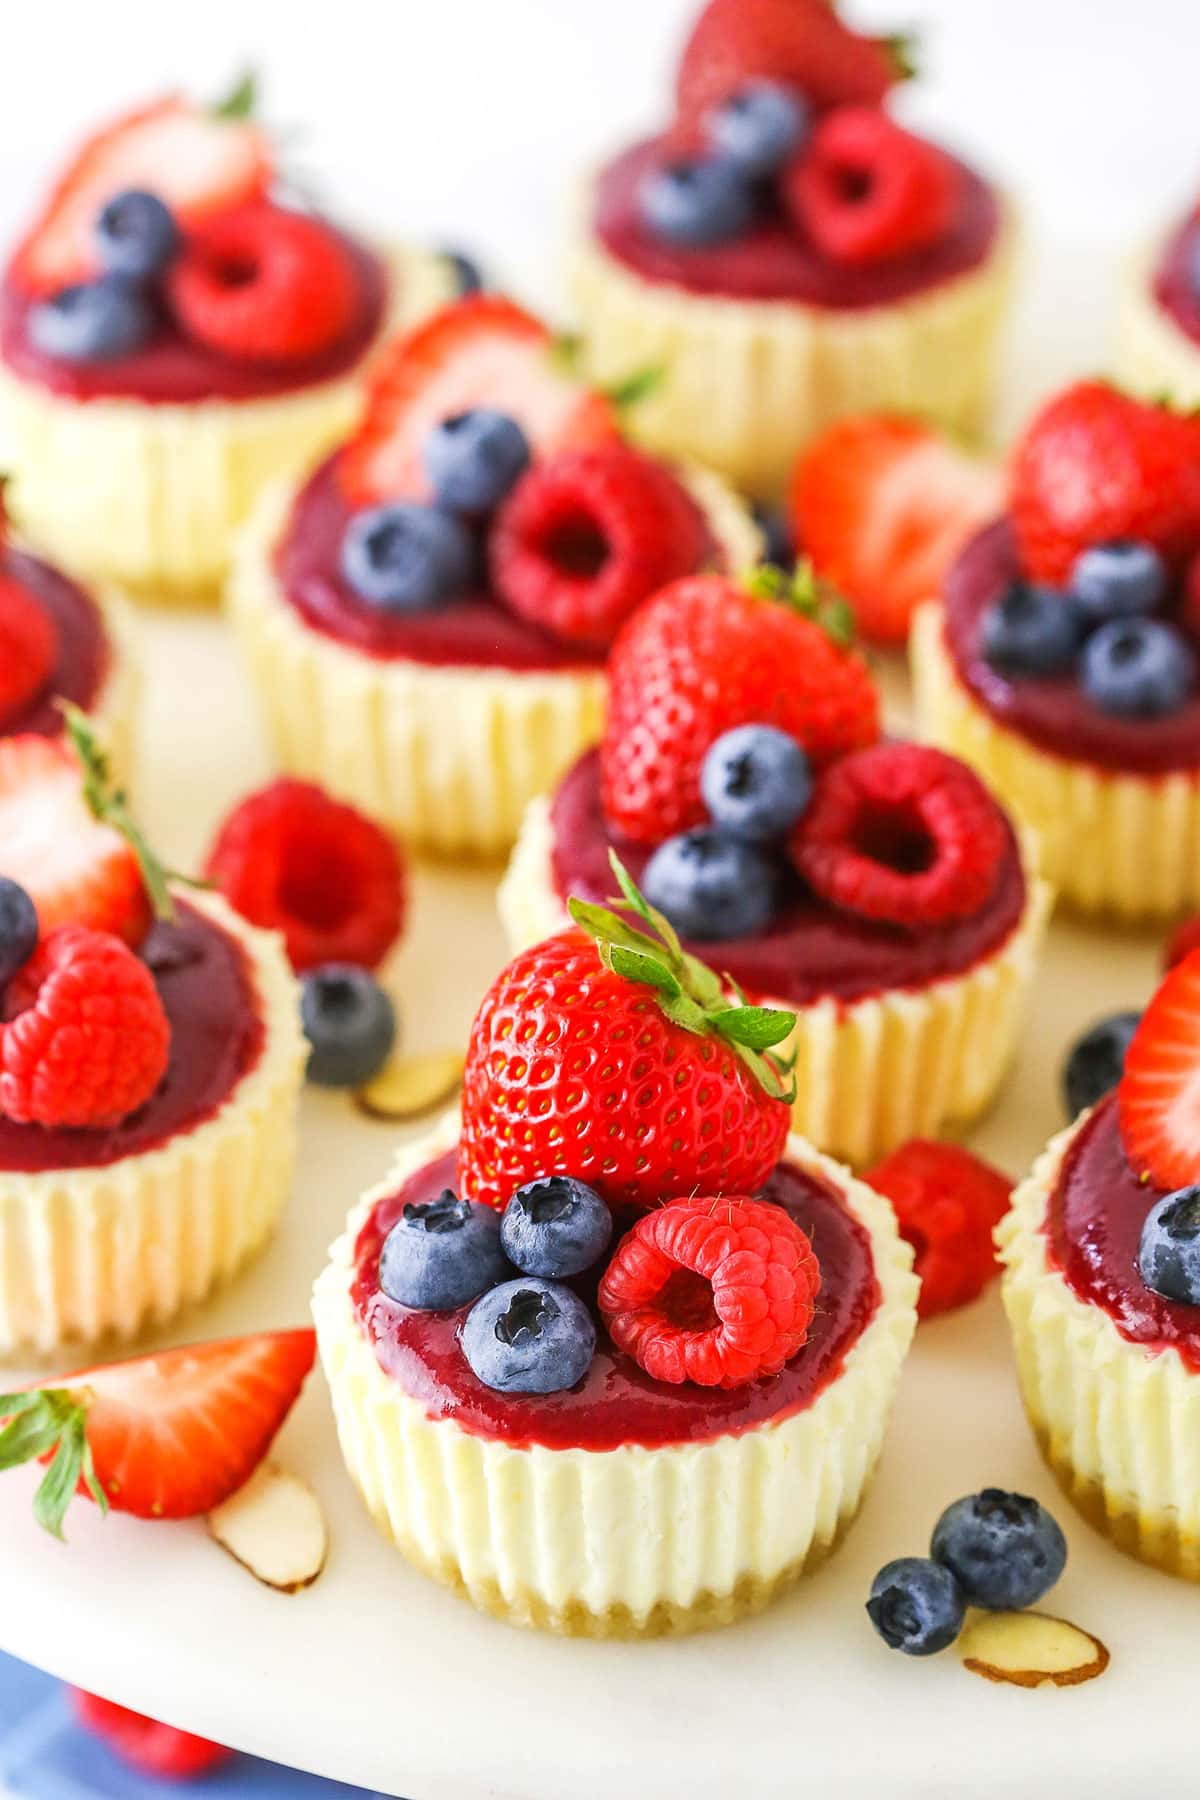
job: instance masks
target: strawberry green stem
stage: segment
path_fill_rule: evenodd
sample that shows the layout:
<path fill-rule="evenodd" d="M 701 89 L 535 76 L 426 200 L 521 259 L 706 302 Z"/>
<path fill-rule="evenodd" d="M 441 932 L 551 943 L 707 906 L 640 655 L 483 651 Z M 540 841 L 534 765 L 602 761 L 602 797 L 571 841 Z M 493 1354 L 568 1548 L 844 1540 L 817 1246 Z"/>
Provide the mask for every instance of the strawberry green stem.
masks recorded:
<path fill-rule="evenodd" d="M 242 69 L 228 92 L 207 108 L 212 117 L 234 121 L 255 117 L 258 103 L 258 73 L 252 66 Z"/>
<path fill-rule="evenodd" d="M 86 1432 L 86 1415 L 91 1396 L 87 1390 L 35 1389 L 0 1397 L 0 1472 L 49 1455 L 49 1465 L 34 1497 L 34 1514 L 40 1526 L 62 1541 L 64 1518 L 81 1479 L 104 1515 L 108 1510 L 108 1499 L 96 1476 Z"/>
<path fill-rule="evenodd" d="M 750 571 L 742 583 L 752 595 L 784 606 L 815 623 L 838 648 L 848 650 L 853 646 L 856 635 L 856 622 L 853 607 L 835 587 L 818 577 L 809 559 L 801 559 L 790 573 L 772 564 L 763 564 Z"/>

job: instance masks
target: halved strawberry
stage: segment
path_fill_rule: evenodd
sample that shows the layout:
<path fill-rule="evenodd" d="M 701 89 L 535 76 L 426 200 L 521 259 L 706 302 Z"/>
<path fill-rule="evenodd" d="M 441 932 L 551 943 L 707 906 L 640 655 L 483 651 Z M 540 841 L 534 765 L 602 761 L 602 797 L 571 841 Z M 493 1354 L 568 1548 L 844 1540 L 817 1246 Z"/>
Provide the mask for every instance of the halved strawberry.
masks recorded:
<path fill-rule="evenodd" d="M 888 415 L 864 415 L 834 424 L 801 455 L 793 478 L 790 500 L 793 528 L 819 575 L 837 587 L 853 604 L 863 635 L 880 643 L 903 642 L 915 607 L 938 594 L 943 578 L 968 537 L 1003 509 L 1003 481 L 999 470 L 962 452 L 930 427 L 916 421 Z"/>
<path fill-rule="evenodd" d="M 24 733 L 0 741 L 0 872 L 23 886 L 36 904 L 42 936 L 64 924 L 77 924 L 117 934 L 136 947 L 149 927 L 150 907 L 143 872 L 134 849 L 115 827 L 95 819 L 84 797 L 84 772 L 76 755 L 67 742 Z"/>
<path fill-rule="evenodd" d="M 611 441 L 618 434 L 615 404 L 555 365 L 552 334 L 543 323 L 503 297 L 479 293 L 444 308 L 410 334 L 397 340 L 377 365 L 369 386 L 365 418 L 341 458 L 341 479 L 347 495 L 356 506 L 399 497 L 426 499 L 431 491 L 421 461 L 422 448 L 432 426 L 449 417 L 482 405 L 509 414 L 520 424 L 536 455 Z"/>
<path fill-rule="evenodd" d="M 114 1510 L 149 1519 L 179 1519 L 209 1512 L 242 1487 L 261 1462 L 300 1392 L 315 1357 L 315 1333 L 306 1328 L 183 1347 L 82 1372 L 0 1398 L 0 1469 L 38 1458 L 51 1464 L 34 1500 L 37 1520 L 59 1537 L 72 1495 L 79 1492 Z"/>
<path fill-rule="evenodd" d="M 1143 1015 L 1128 1050 L 1118 1091 L 1120 1132 L 1128 1161 L 1136 1174 L 1169 1191 L 1200 1180 L 1200 951 L 1194 951 L 1168 973 Z"/>
<path fill-rule="evenodd" d="M 252 120 L 208 110 L 177 94 L 123 116 L 88 139 L 59 179 L 47 203 L 18 248 L 11 270 L 15 279 L 33 293 L 49 292 L 91 276 L 97 268 L 93 229 L 104 204 L 117 193 L 134 188 L 150 189 L 171 207 L 183 228 L 194 227 L 220 212 L 264 194 L 272 175 L 271 151 L 265 132 Z"/>

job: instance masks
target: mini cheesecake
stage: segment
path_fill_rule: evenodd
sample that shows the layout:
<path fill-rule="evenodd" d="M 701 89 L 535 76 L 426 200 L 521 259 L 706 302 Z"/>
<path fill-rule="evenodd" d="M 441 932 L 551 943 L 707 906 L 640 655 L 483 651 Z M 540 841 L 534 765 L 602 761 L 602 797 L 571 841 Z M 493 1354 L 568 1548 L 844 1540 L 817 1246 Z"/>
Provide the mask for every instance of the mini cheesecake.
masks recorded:
<path fill-rule="evenodd" d="M 161 1084 L 143 1107 L 112 1128 L 57 1128 L 0 1117 L 0 1355 L 48 1353 L 62 1344 L 131 1337 L 148 1326 L 162 1324 L 233 1276 L 270 1236 L 289 1192 L 305 1049 L 299 1021 L 298 992 L 278 936 L 249 927 L 215 895 L 177 893 L 174 921 L 154 924 L 138 953 L 151 971 L 170 1027 L 170 1061 Z"/>
<path fill-rule="evenodd" d="M 566 1391 L 539 1396 L 496 1392 L 478 1381 L 462 1352 L 461 1333 L 466 1311 L 418 1312 L 396 1304 L 379 1287 L 380 1248 L 405 1206 L 432 1200 L 454 1182 L 458 1119 L 449 1118 L 423 1142 L 404 1149 L 387 1180 L 355 1206 L 315 1288 L 314 1317 L 346 1464 L 378 1526 L 413 1565 L 507 1621 L 575 1635 L 633 1637 L 678 1633 L 727 1623 L 759 1610 L 832 1549 L 856 1513 L 880 1450 L 895 1383 L 915 1325 L 912 1261 L 887 1203 L 794 1137 L 763 1192 L 799 1222 L 820 1264 L 820 1295 L 807 1340 L 780 1372 L 732 1389 L 656 1381 L 599 1330 L 596 1354 L 582 1380 Z"/>
<path fill-rule="evenodd" d="M 1167 395 L 1182 408 L 1200 404 L 1200 211 L 1193 210 L 1187 218 L 1133 259 L 1126 277 L 1119 316 L 1115 373 L 1132 388 L 1149 396 Z"/>

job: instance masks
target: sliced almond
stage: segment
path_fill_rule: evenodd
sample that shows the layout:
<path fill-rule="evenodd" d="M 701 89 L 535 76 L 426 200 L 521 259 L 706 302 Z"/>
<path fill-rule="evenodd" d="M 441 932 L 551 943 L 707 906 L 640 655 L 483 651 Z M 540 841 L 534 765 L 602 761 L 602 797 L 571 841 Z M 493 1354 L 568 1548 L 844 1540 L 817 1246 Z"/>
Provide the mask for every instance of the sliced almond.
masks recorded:
<path fill-rule="evenodd" d="M 973 1619 L 958 1641 L 965 1668 L 988 1680 L 1031 1688 L 1047 1684 L 1061 1687 L 1081 1684 L 1102 1675 L 1110 1663 L 1110 1653 L 1098 1638 L 1063 1619 L 1035 1612 L 999 1612 L 982 1614 Z"/>
<path fill-rule="evenodd" d="M 355 1098 L 361 1109 L 370 1116 L 392 1120 L 415 1119 L 428 1112 L 450 1097 L 461 1081 L 464 1061 L 462 1052 L 451 1051 L 415 1056 L 394 1056 L 373 1080 L 357 1092 Z"/>
<path fill-rule="evenodd" d="M 207 1527 L 215 1541 L 262 1583 L 281 1592 L 293 1593 L 311 1585 L 323 1571 L 328 1549 L 328 1528 L 320 1503 L 305 1481 L 273 1464 L 264 1463 L 238 1492 L 208 1515 Z"/>

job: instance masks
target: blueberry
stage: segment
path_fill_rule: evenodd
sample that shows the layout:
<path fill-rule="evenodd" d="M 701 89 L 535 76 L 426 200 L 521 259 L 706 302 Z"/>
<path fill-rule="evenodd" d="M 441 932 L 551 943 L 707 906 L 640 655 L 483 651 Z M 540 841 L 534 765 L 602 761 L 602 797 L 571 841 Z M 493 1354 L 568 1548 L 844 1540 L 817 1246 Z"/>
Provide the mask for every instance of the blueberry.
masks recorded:
<path fill-rule="evenodd" d="M 1067 1558 L 1067 1543 L 1057 1522 L 1034 1498 L 994 1488 L 989 1488 L 955 1502 L 943 1512 L 933 1532 L 931 1556 L 954 1575 L 968 1603 L 991 1610 L 1018 1610 L 1035 1604 L 1059 1579 Z"/>
<path fill-rule="evenodd" d="M 465 1305 L 512 1274 L 500 1243 L 500 1215 L 489 1205 L 458 1198 L 448 1189 L 437 1200 L 407 1205 L 385 1240 L 379 1264 L 379 1283 L 386 1296 L 400 1304 L 420 1310 L 445 1310 Z"/>
<path fill-rule="evenodd" d="M 395 1041 L 396 1023 L 392 1001 L 367 971 L 353 964 L 329 963 L 305 972 L 301 984 L 301 1019 L 310 1048 L 306 1077 L 318 1086 L 355 1087 L 369 1080 L 387 1060 Z"/>
<path fill-rule="evenodd" d="M 799 93 L 766 79 L 751 82 L 731 96 L 708 116 L 704 126 L 712 151 L 750 178 L 761 178 L 777 173 L 806 136 L 811 118 L 811 108 Z"/>
<path fill-rule="evenodd" d="M 114 196 L 101 211 L 96 227 L 96 245 L 101 264 L 108 273 L 136 281 L 149 280 L 164 271 L 177 255 L 181 242 L 180 234 L 174 217 L 167 205 L 154 193 L 133 189 Z"/>
<path fill-rule="evenodd" d="M 501 1392 L 545 1394 L 573 1387 L 586 1374 L 595 1351 L 596 1331 L 588 1306 L 569 1287 L 524 1276 L 493 1288 L 475 1303 L 462 1329 L 462 1349 L 472 1370 L 484 1385 Z"/>
<path fill-rule="evenodd" d="M 1153 612 L 1163 599 L 1167 588 L 1167 569 L 1159 553 L 1150 544 L 1129 540 L 1119 540 L 1093 546 L 1081 552 L 1073 566 L 1069 587 L 1090 621 L 1097 622 Z"/>
<path fill-rule="evenodd" d="M 572 1177 L 550 1176 L 526 1184 L 512 1195 L 503 1213 L 500 1238 L 505 1253 L 516 1268 L 527 1274 L 563 1279 L 582 1273 L 596 1263 L 611 1241 L 613 1222 L 609 1208 L 593 1188 Z"/>
<path fill-rule="evenodd" d="M 751 224 L 756 207 L 750 184 L 730 162 L 697 159 L 676 161 L 651 172 L 643 182 L 639 195 L 643 221 L 654 235 L 669 242 L 690 246 L 703 246 L 721 243 L 740 236 Z"/>
<path fill-rule="evenodd" d="M 28 962 L 37 946 L 39 931 L 36 909 L 26 890 L 11 878 L 0 876 L 0 990 Z"/>
<path fill-rule="evenodd" d="M 1137 1261 L 1138 1270 L 1147 1287 L 1166 1299 L 1193 1306 L 1200 1305 L 1200 1186 L 1191 1186 L 1166 1195 L 1151 1208 L 1141 1231 Z"/>
<path fill-rule="evenodd" d="M 150 337 L 154 323 L 151 306 L 134 285 L 113 274 L 92 282 L 67 286 L 32 308 L 27 319 L 31 342 L 43 355 L 58 361 L 81 364 L 114 361 L 132 353 Z"/>
<path fill-rule="evenodd" d="M 1083 651 L 1081 678 L 1085 691 L 1101 710 L 1119 717 L 1148 719 L 1164 716 L 1181 708 L 1195 689 L 1197 668 L 1195 655 L 1181 633 L 1172 626 L 1153 618 L 1118 619 L 1101 626 L 1089 639 Z"/>
<path fill-rule="evenodd" d="M 754 520 L 762 534 L 765 547 L 765 561 L 782 569 L 790 569 L 796 561 L 796 550 L 790 521 L 784 508 L 763 503 L 756 503 L 753 508 Z"/>
<path fill-rule="evenodd" d="M 645 867 L 641 888 L 650 904 L 660 909 L 685 938 L 714 940 L 754 935 L 767 927 L 776 900 L 777 882 L 774 868 L 760 849 L 727 833 L 702 827 L 665 840 Z"/>
<path fill-rule="evenodd" d="M 966 1603 L 955 1577 L 934 1561 L 917 1557 L 903 1557 L 886 1564 L 874 1578 L 866 1609 L 875 1628 L 888 1647 L 916 1657 L 936 1654 L 954 1642 L 962 1629 Z"/>
<path fill-rule="evenodd" d="M 469 254 L 452 247 L 445 247 L 440 254 L 449 265 L 454 279 L 457 297 L 464 298 L 483 291 L 488 286 L 479 262 Z"/>
<path fill-rule="evenodd" d="M 991 666 L 1007 677 L 1051 676 L 1064 673 L 1075 666 L 1084 631 L 1081 609 L 1073 597 L 1047 588 L 1016 582 L 984 615 L 982 630 L 982 652 Z"/>
<path fill-rule="evenodd" d="M 1063 1074 L 1063 1093 L 1068 1117 L 1073 1119 L 1082 1111 L 1096 1104 L 1116 1086 L 1121 1077 L 1129 1045 L 1140 1021 L 1140 1013 L 1130 1011 L 1112 1015 L 1095 1023 L 1076 1040 L 1069 1053 Z"/>
<path fill-rule="evenodd" d="M 812 775 L 807 756 L 796 740 L 772 726 L 749 724 L 729 730 L 714 742 L 705 756 L 701 772 L 701 792 L 714 825 L 733 836 L 758 841 L 781 837 L 790 830 L 805 810 L 812 795 Z"/>
<path fill-rule="evenodd" d="M 434 427 L 425 440 L 421 459 L 439 505 L 451 510 L 471 514 L 487 513 L 497 506 L 530 464 L 530 447 L 518 422 L 504 413 L 482 408 L 450 415 Z"/>
<path fill-rule="evenodd" d="M 432 507 L 411 503 L 387 503 L 353 515 L 346 529 L 341 548 L 342 571 L 347 582 L 362 599 L 381 608 L 401 612 L 431 609 L 447 602 L 470 587 L 475 558 L 472 537 L 463 522 Z"/>

